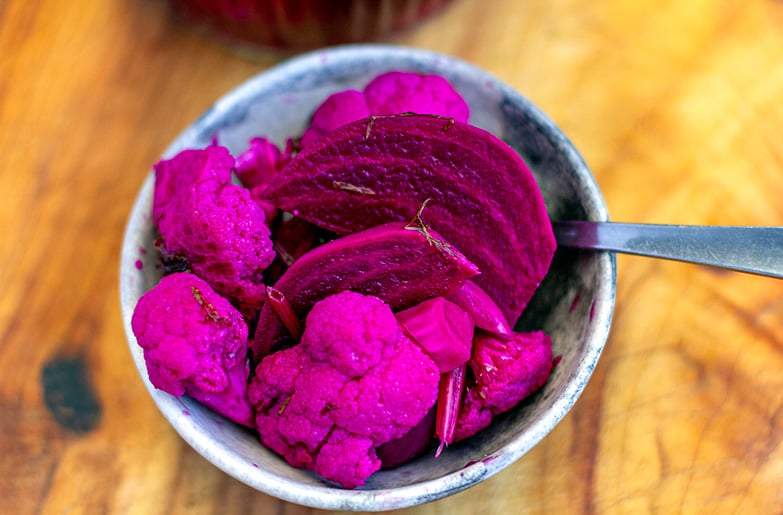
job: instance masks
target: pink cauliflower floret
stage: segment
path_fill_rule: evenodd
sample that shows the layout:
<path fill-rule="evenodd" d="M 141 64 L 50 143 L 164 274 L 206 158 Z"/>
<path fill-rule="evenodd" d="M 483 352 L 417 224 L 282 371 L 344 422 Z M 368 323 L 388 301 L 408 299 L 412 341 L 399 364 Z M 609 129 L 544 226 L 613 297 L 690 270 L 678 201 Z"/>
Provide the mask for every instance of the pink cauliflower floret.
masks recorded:
<path fill-rule="evenodd" d="M 247 398 L 247 388 L 250 370 L 247 355 L 247 342 L 248 328 L 241 314 L 225 299 L 216 293 L 205 281 L 190 273 L 180 272 L 163 277 L 159 283 L 139 299 L 131 320 L 132 329 L 143 351 L 150 381 L 156 388 L 176 396 L 187 394 L 217 412 L 238 423 L 253 427 L 252 409 Z"/>
<path fill-rule="evenodd" d="M 388 115 L 406 113 L 430 114 L 451 118 L 460 122 L 467 122 L 469 117 L 469 105 L 445 78 L 437 75 L 423 75 L 411 72 L 393 71 L 379 75 L 367 84 L 363 91 L 349 90 L 336 93 L 327 98 L 314 113 L 310 125 L 301 138 L 300 145 L 304 148 L 313 140 L 345 124 L 371 116 Z"/>
<path fill-rule="evenodd" d="M 469 116 L 469 106 L 446 79 L 438 75 L 422 75 L 409 72 L 393 71 L 378 76 L 365 86 L 364 92 L 368 107 L 373 115 L 386 115 L 410 112 L 422 114 L 431 114 L 452 118 L 456 121 L 467 123 Z"/>
<path fill-rule="evenodd" d="M 249 315 L 260 308 L 265 296 L 262 272 L 274 259 L 272 242 L 263 211 L 250 197 L 248 190 L 229 182 L 234 161 L 227 149 L 213 145 L 201 150 L 189 150 L 156 165 L 156 192 L 153 215 L 163 241 L 165 254 L 183 258 L 194 273 L 206 281 L 218 292 L 237 305 L 244 314 Z"/>
<path fill-rule="evenodd" d="M 249 140 L 248 148 L 235 158 L 235 173 L 243 185 L 249 189 L 268 184 L 291 159 L 292 148 L 287 148 L 282 152 L 276 144 L 264 137 L 256 137 Z"/>
<path fill-rule="evenodd" d="M 234 168 L 235 173 L 240 181 L 250 192 L 251 198 L 257 203 L 264 213 L 267 226 L 272 221 L 277 213 L 277 209 L 270 203 L 261 199 L 261 195 L 271 181 L 290 160 L 293 152 L 293 142 L 289 141 L 285 149 L 281 151 L 276 144 L 264 137 L 255 137 L 250 140 L 248 148 L 236 157 Z"/>
<path fill-rule="evenodd" d="M 162 160 L 154 166 L 155 174 L 155 183 L 152 212 L 154 222 L 161 233 L 167 233 L 171 231 L 171 225 L 177 215 L 178 202 L 182 193 L 198 183 L 204 183 L 216 186 L 229 183 L 231 179 L 231 156 L 225 148 L 212 145 L 202 150 L 191 149 L 182 151 L 172 159 Z"/>
<path fill-rule="evenodd" d="M 346 291 L 317 302 L 307 316 L 301 341 L 298 345 L 266 356 L 258 365 L 249 390 L 249 398 L 256 411 L 256 424 L 262 443 L 283 456 L 293 466 L 307 468 L 347 488 L 359 486 L 382 465 L 374 450 L 381 444 L 399 438 L 421 421 L 436 401 L 439 377 L 437 367 L 417 345 L 404 336 L 389 306 L 376 297 Z"/>
<path fill-rule="evenodd" d="M 307 146 L 312 140 L 350 122 L 368 117 L 372 114 L 367 104 L 364 93 L 356 90 L 347 90 L 330 95 L 314 112 L 310 125 L 301 137 L 300 144 L 303 147 Z"/>
<path fill-rule="evenodd" d="M 551 340 L 545 333 L 538 331 L 527 333 L 514 333 L 508 338 L 488 333 L 478 333 L 474 340 L 471 358 L 468 363 L 476 382 L 468 385 L 460 406 L 454 438 L 455 442 L 469 437 L 490 425 L 492 418 L 511 409 L 522 400 L 540 388 L 547 382 L 553 366 Z"/>

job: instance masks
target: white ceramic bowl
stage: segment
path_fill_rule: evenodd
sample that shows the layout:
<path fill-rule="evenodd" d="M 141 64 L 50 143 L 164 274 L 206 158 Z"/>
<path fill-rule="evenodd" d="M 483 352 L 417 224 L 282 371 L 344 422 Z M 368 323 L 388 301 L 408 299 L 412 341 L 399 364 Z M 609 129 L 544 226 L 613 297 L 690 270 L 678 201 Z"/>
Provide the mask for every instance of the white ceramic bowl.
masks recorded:
<path fill-rule="evenodd" d="M 544 438 L 574 405 L 592 373 L 607 338 L 614 306 L 616 271 L 612 254 L 558 250 L 549 274 L 516 326 L 521 329 L 543 329 L 552 336 L 554 353 L 563 357 L 543 389 L 508 413 L 497 418 L 490 427 L 467 441 L 450 446 L 437 460 L 428 455 L 393 470 L 377 472 L 360 489 L 344 490 L 310 472 L 290 467 L 281 457 L 261 446 L 255 434 L 224 419 L 187 397 L 177 398 L 156 389 L 149 383 L 142 352 L 129 326 L 136 300 L 160 279 L 161 271 L 153 245 L 154 231 L 150 220 L 154 178 L 151 173 L 142 187 L 129 218 L 123 243 L 120 270 L 121 304 L 130 351 L 140 376 L 163 415 L 187 443 L 221 470 L 253 488 L 288 501 L 324 509 L 381 511 L 426 503 L 461 491 L 503 470 Z M 361 87 L 371 78 L 390 69 L 439 74 L 447 78 L 471 105 L 471 123 L 494 133 L 518 151 L 531 168 L 541 188 L 551 219 L 608 220 L 605 204 L 588 168 L 564 134 L 537 108 L 518 93 L 485 72 L 453 58 L 421 50 L 389 46 L 365 45 L 324 49 L 292 59 L 249 80 L 225 96 L 181 134 L 164 154 L 167 158 L 184 149 L 207 146 L 215 136 L 235 153 L 242 151 L 252 136 L 265 135 L 282 146 L 287 138 L 301 134 L 316 106 L 332 92 Z"/>

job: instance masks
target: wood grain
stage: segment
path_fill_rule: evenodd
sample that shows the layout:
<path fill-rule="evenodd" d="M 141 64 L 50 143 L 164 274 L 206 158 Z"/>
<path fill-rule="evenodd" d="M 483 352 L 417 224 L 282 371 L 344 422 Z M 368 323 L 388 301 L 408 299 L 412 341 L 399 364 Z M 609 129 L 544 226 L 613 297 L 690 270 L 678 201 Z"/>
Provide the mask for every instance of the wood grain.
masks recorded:
<path fill-rule="evenodd" d="M 0 435 L 0 513 L 131 513 L 156 514 L 269 513 L 300 514 L 316 512 L 257 493 L 223 474 L 188 448 L 160 416 L 138 379 L 125 344 L 118 303 L 117 270 L 121 234 L 133 199 L 147 171 L 170 141 L 224 92 L 280 60 L 280 55 L 240 56 L 172 22 L 161 3 L 150 0 L 0 1 Z M 779 1 L 657 0 L 457 0 L 447 11 L 422 25 L 386 40 L 452 54 L 484 68 L 520 90 L 548 113 L 570 136 L 595 174 L 616 221 L 783 226 L 783 3 Z M 612 335 L 596 372 L 576 407 L 550 435 L 512 467 L 467 492 L 401 513 L 774 513 L 783 503 L 783 282 L 681 264 L 620 257 L 617 308 Z M 75 412 L 50 410 L 70 392 L 51 388 L 55 371 L 73 379 L 67 387 L 95 393 L 91 420 Z"/>

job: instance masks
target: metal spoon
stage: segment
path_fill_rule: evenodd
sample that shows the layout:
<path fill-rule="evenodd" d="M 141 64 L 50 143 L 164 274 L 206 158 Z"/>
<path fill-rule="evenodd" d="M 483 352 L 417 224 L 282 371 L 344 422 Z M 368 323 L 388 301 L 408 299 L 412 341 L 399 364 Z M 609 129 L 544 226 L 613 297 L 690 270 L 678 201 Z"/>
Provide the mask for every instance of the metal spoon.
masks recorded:
<path fill-rule="evenodd" d="M 555 236 L 559 246 L 587 249 L 604 250 L 636 255 L 661 258 L 706 265 L 777 278 L 783 278 L 783 227 L 747 227 L 660 225 L 575 221 L 552 222 Z"/>

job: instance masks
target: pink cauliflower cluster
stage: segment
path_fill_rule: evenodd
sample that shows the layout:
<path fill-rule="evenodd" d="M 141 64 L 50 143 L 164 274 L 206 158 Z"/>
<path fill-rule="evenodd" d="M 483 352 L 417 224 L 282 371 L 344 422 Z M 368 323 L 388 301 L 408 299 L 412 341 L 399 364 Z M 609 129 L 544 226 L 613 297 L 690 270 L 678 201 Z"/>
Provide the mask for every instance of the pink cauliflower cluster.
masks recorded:
<path fill-rule="evenodd" d="M 307 317 L 301 342 L 294 347 L 266 356 L 259 365 L 249 390 L 249 397 L 256 411 L 256 425 L 263 443 L 283 456 L 292 466 L 309 468 L 349 489 L 358 486 L 382 466 L 375 449 L 380 445 L 400 437 L 416 426 L 434 404 L 437 397 L 439 376 L 436 365 L 419 347 L 404 336 L 389 306 L 377 298 L 347 291 L 329 297 L 315 304 Z"/>
<path fill-rule="evenodd" d="M 309 127 L 302 136 L 300 144 L 304 148 L 313 140 L 347 123 L 371 116 L 413 113 L 438 115 L 461 122 L 467 122 L 469 117 L 469 106 L 457 91 L 443 77 L 436 75 L 421 75 L 413 73 L 395 71 L 379 75 L 367 84 L 363 91 L 348 90 L 333 94 L 324 101 L 314 113 Z"/>
<path fill-rule="evenodd" d="M 248 189 L 231 183 L 231 176 L 235 161 L 227 149 L 216 145 L 212 145 L 202 150 L 185 150 L 169 160 L 163 160 L 155 166 L 156 183 L 153 204 L 153 217 L 162 239 L 165 254 L 184 259 L 188 268 L 211 285 L 216 291 L 236 304 L 243 313 L 250 314 L 259 309 L 265 297 L 265 286 L 263 282 L 263 271 L 274 259 L 270 230 L 265 223 L 265 214 L 251 198 Z"/>
<path fill-rule="evenodd" d="M 247 352 L 248 328 L 241 314 L 224 298 L 216 293 L 205 281 L 190 273 L 180 272 L 164 276 L 156 287 L 141 297 L 132 316 L 131 324 L 139 345 L 143 348 L 150 382 L 157 388 L 176 396 L 187 394 L 235 422 L 252 427 L 252 410 L 246 396 L 249 367 Z"/>
<path fill-rule="evenodd" d="M 261 199 L 262 194 L 268 185 L 292 158 L 293 150 L 293 143 L 290 139 L 283 152 L 272 142 L 266 138 L 260 137 L 251 138 L 247 149 L 236 157 L 234 170 L 242 185 L 250 191 L 250 196 L 264 213 L 267 225 L 272 223 L 277 214 L 277 208 L 270 203 Z"/>

